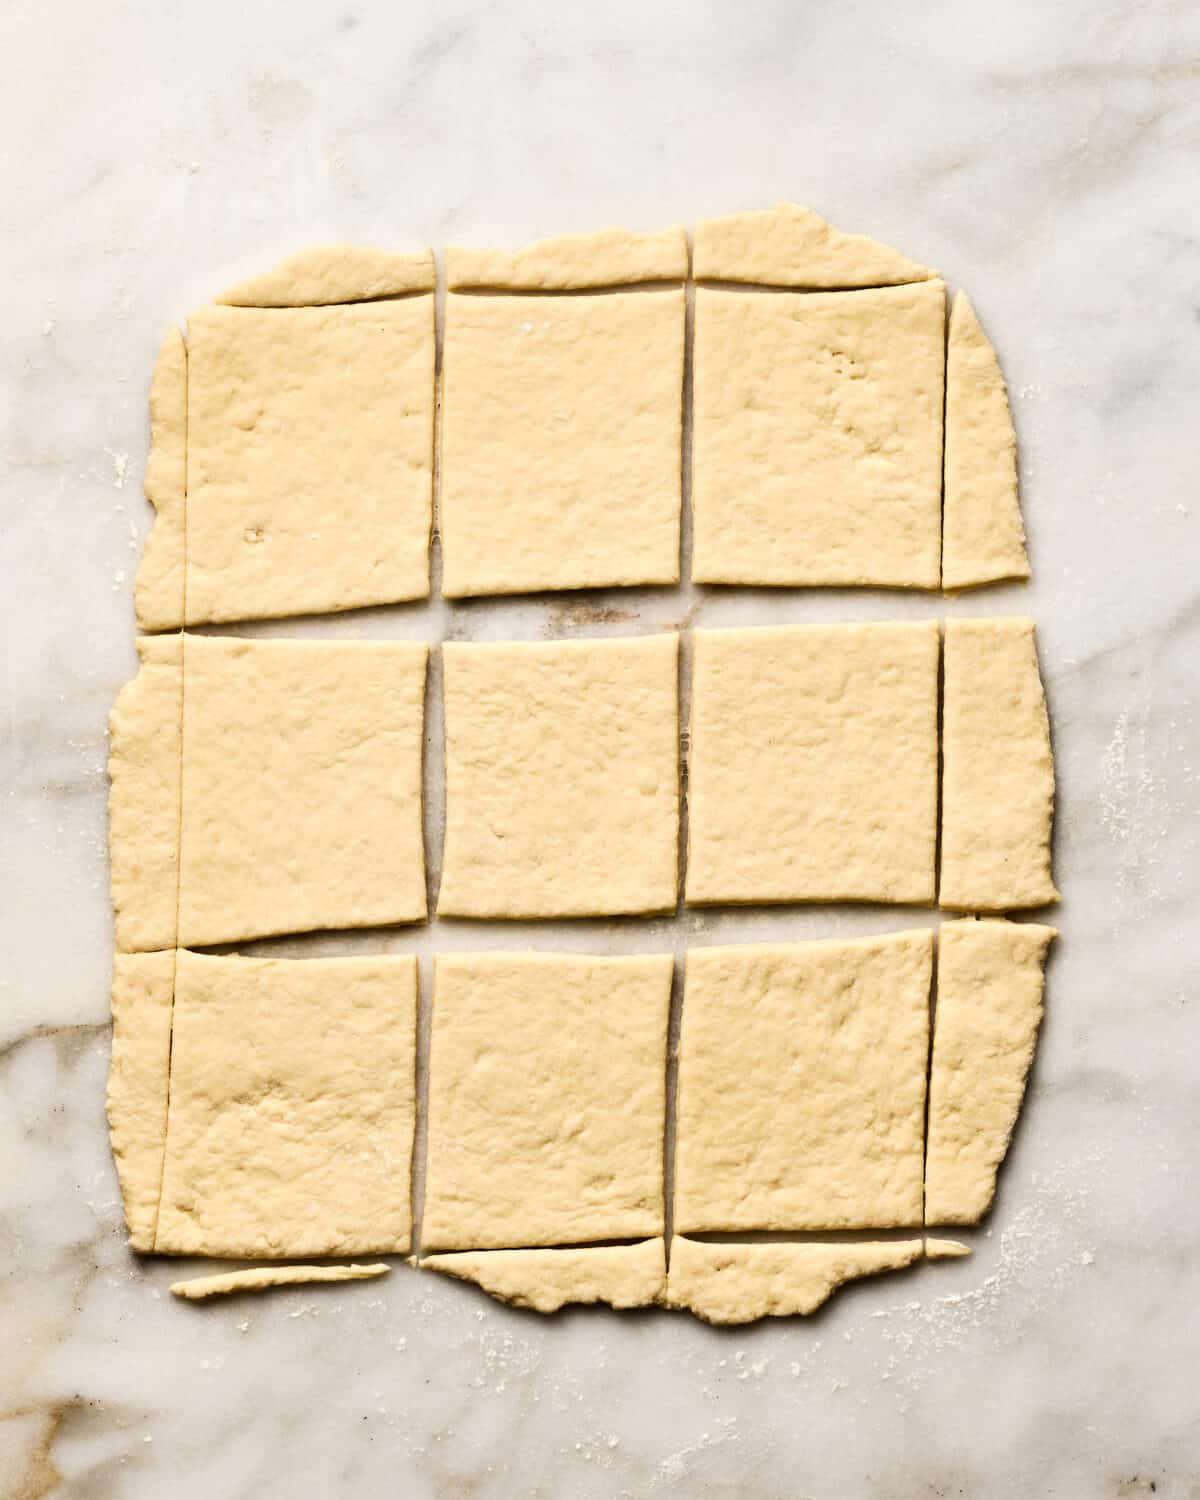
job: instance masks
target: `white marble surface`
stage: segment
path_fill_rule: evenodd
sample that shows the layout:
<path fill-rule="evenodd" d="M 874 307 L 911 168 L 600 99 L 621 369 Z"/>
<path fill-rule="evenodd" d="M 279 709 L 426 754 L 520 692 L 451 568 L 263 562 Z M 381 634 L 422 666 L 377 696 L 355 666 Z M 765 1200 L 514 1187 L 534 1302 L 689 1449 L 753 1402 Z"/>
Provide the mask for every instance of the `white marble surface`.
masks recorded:
<path fill-rule="evenodd" d="M 0 1494 L 9 1497 L 623 1497 L 1081 1496 L 1200 1495 L 1195 1396 L 1197 1299 L 1195 927 L 1196 440 L 1200 18 L 1172 0 L 896 6 L 477 4 L 108 5 L 10 7 L 3 96 L 4 309 L 0 633 L 4 661 L 0 848 Z M 650 227 L 785 197 L 812 204 L 845 228 L 875 233 L 968 286 L 1000 349 L 1015 397 L 1035 583 L 953 603 L 960 612 L 1037 614 L 1061 779 L 1058 870 L 1065 894 L 1036 1077 L 990 1225 L 971 1236 L 975 1258 L 858 1286 L 815 1318 L 721 1333 L 677 1315 L 579 1312 L 545 1322 L 400 1267 L 385 1282 L 186 1307 L 165 1294 L 176 1267 L 138 1264 L 126 1251 L 102 1114 L 111 937 L 105 868 L 105 715 L 134 658 L 130 587 L 149 513 L 140 496 L 147 374 L 164 325 L 231 280 L 308 241 L 506 241 L 616 221 Z M 397 633 L 615 630 L 553 600 L 544 607 L 354 615 L 325 629 Z M 934 613 L 931 601 L 842 593 L 705 603 L 703 621 Z M 898 924 L 892 914 L 764 917 L 761 930 L 806 933 Z M 678 619 L 680 602 L 634 597 L 638 621 Z M 563 943 L 624 942 L 628 935 L 564 931 Z"/>

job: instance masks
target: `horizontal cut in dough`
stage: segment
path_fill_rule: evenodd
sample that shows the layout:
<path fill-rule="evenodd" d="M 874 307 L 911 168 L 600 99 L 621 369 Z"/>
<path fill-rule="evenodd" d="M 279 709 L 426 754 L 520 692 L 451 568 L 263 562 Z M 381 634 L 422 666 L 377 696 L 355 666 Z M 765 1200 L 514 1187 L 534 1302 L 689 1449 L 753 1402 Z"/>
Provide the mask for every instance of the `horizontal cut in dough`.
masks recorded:
<path fill-rule="evenodd" d="M 107 1094 L 107 1110 L 113 1154 L 122 1196 L 131 1249 L 144 1252 L 153 1250 L 164 1158 L 175 963 L 175 951 L 129 954 L 119 954 L 115 957 L 112 996 L 113 1038 Z"/>
<path fill-rule="evenodd" d="M 911 286 L 857 292 L 771 295 L 700 288 L 696 306 L 694 402 L 694 577 L 697 582 L 760 585 L 866 585 L 934 589 L 940 584 L 940 552 L 945 288 L 937 279 Z"/>
<path fill-rule="evenodd" d="M 429 1075 L 428 1140 L 422 1244 L 432 1249 L 480 1249 L 567 1244 L 663 1233 L 663 1146 L 667 1025 L 673 966 L 671 955 L 610 958 L 524 953 L 438 957 L 436 963 Z"/>
<path fill-rule="evenodd" d="M 817 289 L 853 289 L 917 282 L 935 278 L 938 273 L 867 237 L 841 232 L 811 209 L 782 202 L 772 209 L 748 211 L 698 222 L 695 233 L 695 276 L 699 278 Z"/>
<path fill-rule="evenodd" d="M 678 828 L 678 636 L 672 633 L 639 638 L 507 644 L 445 644 L 446 828 L 439 915 L 497 918 L 552 917 L 658 912 L 674 909 L 677 900 Z"/>
<path fill-rule="evenodd" d="M 475 1282 L 490 1295 L 513 1305 L 549 1314 L 568 1304 L 604 1303 L 616 1309 L 641 1308 L 662 1302 L 667 1282 L 663 1239 L 657 1238 L 630 1245 L 567 1248 L 472 1251 L 429 1256 L 421 1260 L 420 1267 Z"/>
<path fill-rule="evenodd" d="M 257 308 L 289 308 L 354 303 L 435 289 L 435 268 L 432 250 L 397 252 L 346 244 L 308 248 L 287 258 L 269 272 L 252 277 L 233 286 L 215 299 L 218 304 Z"/>
<path fill-rule="evenodd" d="M 648 234 L 616 228 L 593 233 L 565 235 L 540 240 L 514 251 L 477 249 L 448 245 L 446 252 L 447 286 L 452 290 L 484 288 L 540 291 L 581 289 L 687 279 L 689 258 L 686 236 L 682 227 Z"/>
<path fill-rule="evenodd" d="M 1015 435 L 1004 378 L 994 350 L 964 292 L 956 294 L 948 327 L 942 578 L 944 589 L 956 590 L 1005 579 L 1027 579 L 1030 575 L 1019 501 Z"/>
<path fill-rule="evenodd" d="M 942 821 L 940 905 L 951 910 L 992 912 L 1041 906 L 1059 899 L 1050 869 L 1054 792 L 1054 768 L 1046 707 L 1038 666 L 1033 621 L 1020 618 L 947 621 L 945 631 L 942 748 Z"/>
<path fill-rule="evenodd" d="M 449 597 L 678 582 L 685 301 L 683 289 L 579 296 L 450 296 L 447 301 L 441 438 L 440 525 L 444 562 L 443 591 Z"/>
<path fill-rule="evenodd" d="M 925 1177 L 925 1220 L 933 1224 L 973 1224 L 979 1221 L 992 1205 L 998 1168 L 1005 1155 L 1021 1105 L 1043 1011 L 1043 966 L 1056 930 L 1042 925 L 969 920 L 944 924 L 940 935 Z"/>
<path fill-rule="evenodd" d="M 187 624 L 329 612 L 427 597 L 431 521 L 434 378 L 434 297 L 348 306 L 265 309 L 207 307 L 188 320 Z"/>
<path fill-rule="evenodd" d="M 165 1170 L 155 1249 L 166 1254 L 282 1258 L 407 1252 L 411 1230 L 411 1162 L 415 1109 L 416 959 L 409 957 L 286 960 L 196 955 L 185 950 L 178 953 Z"/>
<path fill-rule="evenodd" d="M 187 350 L 179 328 L 171 328 L 165 336 L 156 363 L 149 396 L 151 435 L 144 484 L 146 497 L 155 509 L 155 519 L 146 541 L 135 584 L 135 611 L 139 628 L 150 632 L 178 627 L 184 618 L 187 401 Z"/>
<path fill-rule="evenodd" d="M 700 1242 L 677 1236 L 672 1239 L 667 1288 L 668 1305 L 689 1310 L 713 1324 L 742 1324 L 764 1317 L 813 1313 L 844 1283 L 880 1272 L 905 1268 L 922 1258 L 921 1239 L 839 1244 L 776 1242 L 742 1244 Z"/>
<path fill-rule="evenodd" d="M 201 1300 L 221 1295 L 265 1290 L 281 1286 L 305 1283 L 332 1283 L 375 1278 L 387 1274 L 391 1268 L 382 1262 L 369 1264 L 300 1266 L 296 1265 L 256 1268 L 175 1282 L 169 1288 L 175 1296 L 188 1300 Z"/>
<path fill-rule="evenodd" d="M 695 631 L 689 761 L 689 850 L 685 893 L 690 904 L 849 900 L 925 904 L 933 902 L 936 833 L 938 625 L 925 622 Z"/>
<path fill-rule="evenodd" d="M 896 1227 L 922 1223 L 922 1159 L 933 939 L 923 930 L 850 941 L 698 949 L 687 954 L 680 1043 L 676 1141 L 675 1224 L 679 1232 L 826 1230 Z"/>

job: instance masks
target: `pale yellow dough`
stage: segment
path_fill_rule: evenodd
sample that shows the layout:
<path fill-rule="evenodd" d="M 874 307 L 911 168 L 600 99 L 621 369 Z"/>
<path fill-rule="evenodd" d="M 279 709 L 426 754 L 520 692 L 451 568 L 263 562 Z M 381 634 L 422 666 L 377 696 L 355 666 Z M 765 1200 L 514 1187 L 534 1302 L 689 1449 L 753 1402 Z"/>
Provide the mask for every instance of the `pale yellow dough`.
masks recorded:
<path fill-rule="evenodd" d="M 265 1290 L 281 1286 L 305 1283 L 332 1283 L 375 1278 L 387 1274 L 390 1268 L 386 1263 L 301 1266 L 297 1265 L 256 1268 L 175 1282 L 169 1288 L 174 1295 L 186 1300 L 202 1300 L 213 1296 Z"/>
<path fill-rule="evenodd" d="M 671 955 L 611 958 L 523 953 L 440 956 L 436 961 L 429 1077 L 428 1140 L 422 1244 L 432 1249 L 480 1249 L 556 1245 L 663 1233 L 663 1148 L 667 1026 L 673 967 Z"/>
<path fill-rule="evenodd" d="M 115 955 L 112 995 L 112 1051 L 107 1093 L 107 1114 L 131 1249 L 146 1252 L 154 1248 L 164 1154 L 175 964 L 175 951 Z"/>
<path fill-rule="evenodd" d="M 273 309 L 353 303 L 417 292 L 433 292 L 435 285 L 435 268 L 432 250 L 395 252 L 345 243 L 306 249 L 292 255 L 271 270 L 238 283 L 214 299 L 219 304 Z"/>
<path fill-rule="evenodd" d="M 922 1220 L 922 1169 L 928 1024 L 933 942 L 929 931 L 914 931 L 853 941 L 701 949 L 688 952 L 679 1056 L 674 1227 L 680 1232 L 756 1230 L 828 1230 L 919 1225 Z"/>
<path fill-rule="evenodd" d="M 1019 501 L 1015 435 L 1005 384 L 996 354 L 964 292 L 955 296 L 950 319 L 947 351 L 942 579 L 945 590 L 956 590 L 1000 580 L 1030 577 Z"/>
<path fill-rule="evenodd" d="M 406 1252 L 410 1239 L 417 961 L 411 957 L 282 960 L 205 956 L 178 952 L 165 1165 L 155 1249 L 165 1253 L 252 1258 Z"/>
<path fill-rule="evenodd" d="M 541 291 L 580 289 L 669 280 L 684 280 L 688 274 L 689 256 L 686 235 L 682 227 L 648 234 L 616 228 L 592 233 L 565 235 L 540 240 L 514 251 L 476 249 L 450 245 L 446 250 L 447 286 L 452 290 L 486 288 Z"/>
<path fill-rule="evenodd" d="M 513 1305 L 552 1314 L 564 1305 L 604 1303 L 616 1309 L 638 1308 L 656 1304 L 664 1299 L 666 1280 L 664 1241 L 658 1237 L 637 1244 L 598 1247 L 472 1251 L 429 1256 L 420 1260 L 420 1267 L 474 1282 L 490 1295 Z"/>
<path fill-rule="evenodd" d="M 695 513 L 693 575 L 697 582 L 769 585 L 872 585 L 936 589 L 940 582 L 940 551 L 945 288 L 935 279 L 917 285 L 850 293 L 773 294 L 703 289 L 697 292 L 695 340 L 693 497 Z"/>
<path fill-rule="evenodd" d="M 944 924 L 940 936 L 925 1175 L 925 1221 L 932 1224 L 976 1224 L 992 1205 L 998 1168 L 1005 1155 L 1021 1104 L 1043 1012 L 1043 966 L 1056 930 L 1045 925 L 969 920 Z"/>
<path fill-rule="evenodd" d="M 674 909 L 677 900 L 678 790 L 677 635 L 663 634 L 649 637 L 508 644 L 447 643 L 443 648 L 446 734 L 446 832 L 438 910 L 440 915 L 513 918 L 646 913 Z"/>
<path fill-rule="evenodd" d="M 948 620 L 945 628 L 942 751 L 943 756 L 940 903 L 945 908 L 967 911 L 999 911 L 1040 906 L 1058 900 L 1051 870 L 1054 770 L 1046 707 L 1038 666 L 1033 621 L 1025 619 Z"/>
<path fill-rule="evenodd" d="M 937 804 L 937 737 L 938 625 L 930 622 L 695 631 L 689 761 L 689 848 L 685 894 L 690 904 L 855 900 L 924 904 L 933 902 Z"/>
<path fill-rule="evenodd" d="M 444 592 L 448 597 L 678 582 L 685 298 L 682 290 L 558 297 L 450 295 L 447 301 L 441 441 L 440 516 Z"/>
<path fill-rule="evenodd" d="M 135 612 L 139 628 L 149 632 L 179 627 L 184 616 L 187 449 L 187 350 L 179 328 L 171 328 L 163 340 L 152 380 L 149 397 L 151 436 L 144 483 L 145 493 L 155 510 L 155 520 L 147 538 L 135 585 Z"/>
<path fill-rule="evenodd" d="M 698 279 L 719 280 L 821 289 L 849 289 L 917 282 L 937 277 L 936 272 L 867 237 L 842 232 L 813 211 L 798 205 L 781 203 L 769 210 L 754 210 L 698 222 L 695 232 L 694 274 Z"/>

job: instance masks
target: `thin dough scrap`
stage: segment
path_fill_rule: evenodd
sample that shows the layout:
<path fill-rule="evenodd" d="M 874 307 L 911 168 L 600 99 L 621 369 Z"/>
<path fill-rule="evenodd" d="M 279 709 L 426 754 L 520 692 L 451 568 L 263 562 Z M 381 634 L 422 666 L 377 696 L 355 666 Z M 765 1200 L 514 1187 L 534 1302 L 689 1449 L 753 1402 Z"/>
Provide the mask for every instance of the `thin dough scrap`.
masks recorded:
<path fill-rule="evenodd" d="M 435 268 L 432 250 L 398 252 L 347 244 L 336 244 L 305 249 L 286 258 L 270 271 L 239 282 L 214 299 L 218 304 L 272 309 L 345 304 L 435 290 Z"/>
<path fill-rule="evenodd" d="M 1033 621 L 1021 618 L 946 621 L 944 645 L 942 819 L 940 905 L 950 910 L 992 912 L 1041 906 L 1059 900 L 1052 876 L 1054 767 L 1046 705 L 1039 673 Z"/>
<path fill-rule="evenodd" d="M 183 624 L 185 607 L 187 438 L 187 350 L 181 331 L 173 326 L 164 337 L 153 374 L 149 397 L 151 437 L 144 482 L 145 495 L 156 511 L 135 581 L 135 613 L 139 629 L 150 632 L 177 628 Z"/>
<path fill-rule="evenodd" d="M 1016 440 L 1004 378 L 996 355 L 966 295 L 959 291 L 952 306 L 947 348 L 942 579 L 945 590 L 961 589 L 1006 579 L 1026 579 L 1030 576 L 1018 492 Z"/>
<path fill-rule="evenodd" d="M 541 291 L 581 289 L 687 279 L 689 258 L 686 234 L 682 228 L 646 233 L 615 228 L 591 233 L 562 235 L 539 240 L 514 251 L 447 246 L 446 255 L 447 284 L 450 290 L 485 288 Z"/>
<path fill-rule="evenodd" d="M 968 1257 L 973 1253 L 970 1247 L 957 1241 L 942 1238 L 924 1237 L 924 1258 L 931 1260 L 954 1259 Z"/>
<path fill-rule="evenodd" d="M 666 1287 L 664 1241 L 657 1237 L 637 1244 L 615 1246 L 473 1251 L 425 1256 L 419 1267 L 477 1283 L 489 1296 L 548 1315 L 567 1304 L 606 1304 L 617 1309 L 639 1308 L 662 1303 Z"/>
<path fill-rule="evenodd" d="M 154 1248 L 165 1146 L 175 953 L 171 951 L 116 955 L 112 991 L 112 1050 L 106 1100 L 112 1150 L 123 1202 L 131 1249 L 146 1253 Z"/>
<path fill-rule="evenodd" d="M 867 237 L 842 232 L 811 209 L 782 202 L 772 209 L 756 210 L 698 222 L 695 233 L 694 275 L 699 279 L 836 290 L 911 283 L 937 278 L 938 273 Z"/>
<path fill-rule="evenodd" d="M 1023 1098 L 1043 1010 L 1044 964 L 1056 930 L 1045 925 L 969 919 L 943 925 L 940 935 L 925 1174 L 925 1222 L 933 1224 L 976 1224 L 993 1204 L 998 1168 L 1006 1153 Z"/>
<path fill-rule="evenodd" d="M 281 1286 L 305 1283 L 332 1283 L 375 1278 L 387 1274 L 391 1269 L 387 1263 L 338 1265 L 296 1265 L 254 1268 L 171 1283 L 170 1291 L 176 1296 L 186 1300 L 201 1300 L 220 1295 L 259 1291 Z"/>

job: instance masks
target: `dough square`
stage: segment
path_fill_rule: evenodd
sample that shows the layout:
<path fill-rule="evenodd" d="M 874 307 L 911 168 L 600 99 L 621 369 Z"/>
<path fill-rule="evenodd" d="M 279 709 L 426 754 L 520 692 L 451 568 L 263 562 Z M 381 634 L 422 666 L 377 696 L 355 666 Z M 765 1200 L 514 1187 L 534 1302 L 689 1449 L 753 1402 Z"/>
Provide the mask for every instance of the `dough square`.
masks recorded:
<path fill-rule="evenodd" d="M 673 911 L 678 899 L 678 636 L 671 633 L 642 638 L 503 644 L 448 643 L 443 647 L 446 738 L 446 832 L 438 910 L 444 916 L 519 918 L 611 915 Z"/>
<path fill-rule="evenodd" d="M 674 1207 L 676 1232 L 882 1228 L 921 1224 L 924 1113 L 933 938 L 926 930 L 853 941 L 695 950 L 688 952 L 681 1026 Z"/>
<path fill-rule="evenodd" d="M 523 953 L 441 956 L 436 960 L 429 1077 L 429 1128 L 422 1243 L 428 1249 L 518 1248 L 659 1235 L 663 1232 L 663 1144 L 668 1015 L 673 968 L 671 955 L 610 958 Z"/>
<path fill-rule="evenodd" d="M 678 582 L 685 298 L 682 289 L 583 296 L 447 296 L 441 437 L 440 526 L 443 556 L 443 591 L 448 597 Z"/>
<path fill-rule="evenodd" d="M 874 585 L 936 589 L 940 581 L 940 549 L 945 290 L 940 280 L 896 287 L 832 293 L 752 293 L 699 288 L 696 295 L 693 490 L 694 516 L 693 576 L 697 582 L 768 585 Z"/>
<path fill-rule="evenodd" d="M 427 647 L 423 644 L 249 640 L 184 636 L 183 749 L 179 942 L 196 946 L 289 932 L 411 922 L 426 917 L 421 778 Z"/>
<path fill-rule="evenodd" d="M 937 807 L 937 710 L 939 638 L 937 622 L 891 624 L 813 625 L 695 632 L 688 780 L 689 834 L 686 898 L 690 905 L 824 901 L 933 902 Z"/>
<path fill-rule="evenodd" d="M 407 957 L 288 960 L 206 956 L 180 951 L 177 966 L 166 1150 L 156 1248 L 160 1252 L 249 1258 L 405 1252 L 411 1240 L 411 1163 L 415 1113 L 416 959 Z"/>
<path fill-rule="evenodd" d="M 283 308 L 206 307 L 189 318 L 186 538 L 186 623 L 196 623 L 326 612 L 427 597 L 431 521 L 434 378 L 434 298 L 419 296 L 401 300 L 342 306 Z"/>

